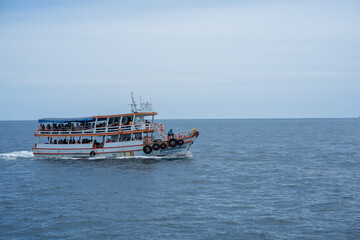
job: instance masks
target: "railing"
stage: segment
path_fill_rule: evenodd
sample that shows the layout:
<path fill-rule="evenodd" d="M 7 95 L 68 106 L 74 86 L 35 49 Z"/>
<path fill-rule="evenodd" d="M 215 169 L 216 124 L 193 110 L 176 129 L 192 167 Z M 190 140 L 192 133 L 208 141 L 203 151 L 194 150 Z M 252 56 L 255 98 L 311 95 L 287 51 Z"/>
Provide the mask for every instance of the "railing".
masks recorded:
<path fill-rule="evenodd" d="M 76 127 L 66 129 L 62 128 L 59 130 L 42 130 L 39 128 L 36 132 L 36 134 L 41 135 L 49 135 L 53 136 L 62 135 L 76 135 L 91 134 L 114 133 L 123 133 L 140 130 L 153 131 L 159 136 L 162 141 L 167 141 L 168 137 L 167 133 L 164 128 L 162 123 L 139 123 L 131 125 L 114 126 L 102 127 L 85 127 L 81 130 Z M 194 130 L 187 130 L 174 133 L 174 138 L 179 139 L 189 137 L 194 135 Z"/>
<path fill-rule="evenodd" d="M 43 135 L 61 135 L 82 134 L 103 133 L 128 132 L 128 131 L 147 130 L 154 130 L 153 124 L 149 123 L 137 123 L 139 124 L 127 125 L 118 126 L 98 127 L 85 127 L 84 126 L 82 130 L 80 130 L 76 127 L 72 127 L 62 128 L 58 130 L 41 129 L 39 128 L 36 132 L 36 134 Z"/>
<path fill-rule="evenodd" d="M 162 140 L 167 140 L 167 134 L 164 129 L 163 126 L 163 124 L 161 123 L 156 123 L 151 125 L 153 126 L 153 127 L 156 132 Z"/>
<path fill-rule="evenodd" d="M 150 124 L 152 125 L 154 130 L 161 139 L 161 140 L 165 141 L 168 139 L 168 135 L 164 128 L 162 123 L 156 123 L 154 124 Z M 174 138 L 179 139 L 192 136 L 194 135 L 194 129 L 190 130 L 187 130 L 174 133 Z"/>
<path fill-rule="evenodd" d="M 175 138 L 181 138 L 188 137 L 193 135 L 193 130 L 184 130 L 186 131 L 182 131 L 174 133 Z"/>

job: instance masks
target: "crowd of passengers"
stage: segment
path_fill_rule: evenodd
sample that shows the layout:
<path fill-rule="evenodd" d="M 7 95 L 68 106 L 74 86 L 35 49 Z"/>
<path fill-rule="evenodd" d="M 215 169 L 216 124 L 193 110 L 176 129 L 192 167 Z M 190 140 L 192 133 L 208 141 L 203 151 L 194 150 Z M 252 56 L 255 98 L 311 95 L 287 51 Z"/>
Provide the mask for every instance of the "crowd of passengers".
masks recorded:
<path fill-rule="evenodd" d="M 78 123 L 74 124 L 74 123 L 61 124 L 57 124 L 53 123 L 52 125 L 48 124 L 46 125 L 44 124 L 40 124 L 39 129 L 39 130 L 46 131 L 74 131 L 85 130 L 90 129 L 95 127 L 95 123 L 90 123 L 86 122 L 88 123 Z M 96 126 L 97 128 L 106 127 L 106 123 L 105 122 L 101 123 L 99 121 Z M 120 126 L 120 124 L 118 123 L 113 123 L 108 125 L 111 127 Z M 127 124 L 123 124 L 121 125 L 125 125 Z"/>
<path fill-rule="evenodd" d="M 44 125 L 46 124 L 40 124 L 39 129 L 39 130 L 46 131 L 77 131 L 90 129 L 95 127 L 95 123 L 93 121 L 92 123 L 88 122 L 83 122 L 85 123 L 79 123 L 73 124 L 75 123 L 70 123 L 62 124 L 64 123 L 59 124 L 53 123 L 52 125 L 50 124 Z M 104 122 L 98 122 L 96 126 L 97 128 L 106 127 L 106 123 Z M 116 122 L 109 124 L 109 127 L 115 127 L 120 126 L 120 123 Z M 122 126 L 127 125 L 132 125 L 132 122 L 129 118 L 128 121 L 124 123 L 121 124 Z M 144 123 L 150 123 L 147 119 Z"/>
<path fill-rule="evenodd" d="M 40 124 L 39 129 L 45 131 L 66 131 L 70 130 L 74 131 L 79 130 L 84 130 L 92 128 L 94 128 L 95 124 L 96 123 L 91 123 L 87 122 L 85 123 L 75 123 L 77 124 L 72 123 L 60 124 L 53 123 L 52 125 L 48 124 L 47 125 L 43 124 Z"/>
<path fill-rule="evenodd" d="M 97 144 L 99 143 L 95 140 L 87 139 L 82 139 L 82 141 L 78 140 L 72 139 L 67 140 L 66 138 L 62 139 L 61 138 L 58 142 L 56 139 L 53 141 L 52 142 L 52 138 L 49 139 L 49 144 L 94 144 L 92 143 Z M 125 137 L 123 140 L 121 139 L 117 142 L 130 141 L 131 140 L 130 136 L 129 137 Z M 112 140 L 109 137 L 105 143 L 116 142 L 118 141 Z M 133 137 L 132 140 L 143 140 L 142 139 L 141 135 L 140 137 Z"/>

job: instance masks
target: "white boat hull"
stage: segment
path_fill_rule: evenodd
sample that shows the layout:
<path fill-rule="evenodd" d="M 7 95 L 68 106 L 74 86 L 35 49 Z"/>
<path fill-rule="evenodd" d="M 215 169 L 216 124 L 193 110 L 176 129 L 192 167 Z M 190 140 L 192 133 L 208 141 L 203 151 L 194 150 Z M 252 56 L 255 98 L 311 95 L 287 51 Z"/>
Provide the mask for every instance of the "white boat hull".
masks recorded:
<path fill-rule="evenodd" d="M 94 158 L 99 157 L 104 158 L 127 157 L 147 156 L 147 157 L 170 156 L 186 156 L 192 144 L 196 137 L 193 136 L 188 138 L 184 139 L 184 144 L 180 146 L 172 147 L 168 146 L 167 148 L 163 149 L 155 150 L 153 149 L 151 153 L 147 154 L 143 150 L 143 148 L 146 144 L 141 140 L 130 141 L 122 142 L 115 142 L 105 143 L 102 148 L 94 148 L 92 144 L 37 144 L 33 150 L 34 155 L 38 157 L 47 157 L 70 158 Z"/>

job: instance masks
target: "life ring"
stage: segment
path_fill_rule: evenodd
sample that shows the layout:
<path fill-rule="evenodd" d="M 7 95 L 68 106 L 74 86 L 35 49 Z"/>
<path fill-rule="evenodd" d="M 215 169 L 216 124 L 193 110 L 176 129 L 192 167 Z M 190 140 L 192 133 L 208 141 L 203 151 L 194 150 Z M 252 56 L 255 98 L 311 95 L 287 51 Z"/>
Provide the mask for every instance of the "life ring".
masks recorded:
<path fill-rule="evenodd" d="M 90 152 L 90 157 L 93 157 L 97 154 L 93 151 Z"/>
<path fill-rule="evenodd" d="M 177 147 L 176 146 L 178 143 L 176 139 L 173 138 L 168 141 L 169 146 L 173 147 Z"/>
<path fill-rule="evenodd" d="M 179 141 L 178 139 L 178 145 L 180 146 L 184 144 L 184 142 L 181 138 Z"/>
<path fill-rule="evenodd" d="M 162 143 L 160 146 L 161 149 L 165 149 L 167 147 L 166 143 Z"/>
<path fill-rule="evenodd" d="M 149 154 L 152 152 L 152 147 L 148 145 L 145 145 L 143 148 L 144 153 Z"/>
<path fill-rule="evenodd" d="M 156 143 L 155 144 L 154 143 L 152 147 L 154 151 L 155 150 L 156 151 L 160 149 L 160 145 Z"/>

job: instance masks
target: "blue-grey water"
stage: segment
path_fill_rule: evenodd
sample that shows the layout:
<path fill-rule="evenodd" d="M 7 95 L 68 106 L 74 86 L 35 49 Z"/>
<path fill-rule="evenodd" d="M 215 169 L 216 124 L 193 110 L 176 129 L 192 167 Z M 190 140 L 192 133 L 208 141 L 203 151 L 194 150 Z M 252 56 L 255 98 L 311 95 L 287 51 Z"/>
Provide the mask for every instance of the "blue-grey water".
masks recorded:
<path fill-rule="evenodd" d="M 0 121 L 0 239 L 7 239 L 360 239 L 360 119 L 280 119 L 276 120 L 165 120 L 165 125 L 176 130 L 197 128 L 201 134 L 193 145 L 190 157 L 178 159 L 102 159 L 90 160 L 68 159 L 35 159 L 31 152 L 35 139 L 33 134 L 37 125 L 36 121 Z"/>

